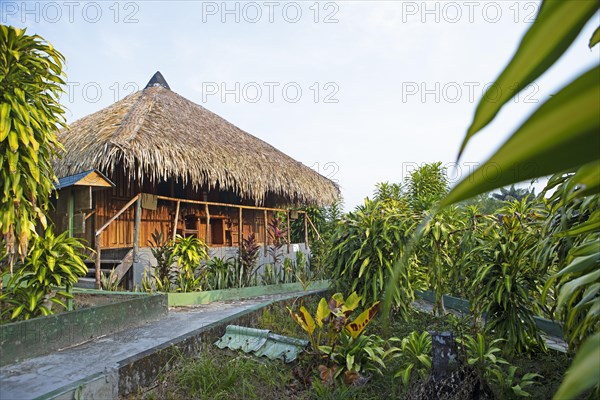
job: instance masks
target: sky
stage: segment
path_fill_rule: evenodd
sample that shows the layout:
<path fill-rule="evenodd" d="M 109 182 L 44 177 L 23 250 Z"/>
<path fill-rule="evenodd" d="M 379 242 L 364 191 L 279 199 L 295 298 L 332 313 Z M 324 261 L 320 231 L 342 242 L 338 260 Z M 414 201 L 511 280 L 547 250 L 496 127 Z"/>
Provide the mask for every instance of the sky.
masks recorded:
<path fill-rule="evenodd" d="M 440 160 L 448 169 L 448 177 L 452 185 L 487 158 L 541 104 L 573 78 L 599 61 L 599 45 L 592 50 L 586 46 L 600 18 L 597 13 L 561 60 L 502 109 L 495 121 L 472 139 L 458 165 L 454 160 L 484 88 L 495 80 L 516 49 L 521 38 L 532 23 L 540 3 L 536 1 L 168 1 L 0 1 L 0 23 L 26 28 L 28 33 L 40 35 L 66 56 L 67 87 L 62 99 L 69 123 L 103 108 L 144 87 L 156 71 L 161 72 L 173 91 L 203 106 L 339 184 L 348 211 L 372 194 L 377 181 L 401 182 L 416 166 Z"/>

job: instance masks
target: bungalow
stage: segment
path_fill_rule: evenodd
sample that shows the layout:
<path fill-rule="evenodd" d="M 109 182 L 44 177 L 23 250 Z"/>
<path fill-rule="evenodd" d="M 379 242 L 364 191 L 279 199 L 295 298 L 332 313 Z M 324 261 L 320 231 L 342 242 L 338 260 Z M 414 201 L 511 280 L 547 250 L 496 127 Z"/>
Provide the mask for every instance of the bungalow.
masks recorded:
<path fill-rule="evenodd" d="M 339 197 L 339 186 L 308 167 L 286 155 L 267 143 L 238 128 L 217 115 L 173 92 L 158 71 L 145 88 L 95 113 L 76 121 L 58 135 L 66 150 L 54 162 L 55 172 L 60 179 L 53 220 L 59 230 L 69 230 L 73 235 L 85 239 L 95 250 L 95 283 L 99 288 L 101 268 L 116 268 L 122 278 L 129 270 L 129 286 L 139 284 L 143 270 L 153 263 L 149 248 L 152 232 L 159 231 L 174 238 L 176 234 L 197 236 L 210 246 L 213 254 L 225 255 L 237 251 L 243 239 L 254 233 L 265 249 L 269 242 L 267 223 L 280 211 L 292 218 L 298 216 L 289 209 L 310 205 L 328 205 Z M 310 220 L 302 213 L 306 229 L 310 229 Z"/>

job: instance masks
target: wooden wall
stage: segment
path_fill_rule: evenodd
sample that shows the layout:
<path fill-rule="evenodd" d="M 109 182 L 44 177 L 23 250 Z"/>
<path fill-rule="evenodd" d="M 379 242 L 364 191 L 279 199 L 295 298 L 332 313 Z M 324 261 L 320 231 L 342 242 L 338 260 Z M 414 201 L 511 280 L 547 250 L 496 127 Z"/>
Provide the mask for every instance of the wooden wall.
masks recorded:
<path fill-rule="evenodd" d="M 237 246 L 239 238 L 239 208 L 209 206 L 211 227 L 210 232 L 211 239 L 209 245 L 214 246 Z M 139 246 L 144 247 L 150 246 L 151 235 L 156 231 L 162 231 L 165 236 L 171 237 L 173 233 L 176 203 L 164 200 L 158 200 L 157 210 L 142 209 Z M 133 247 L 134 207 L 133 205 L 107 227 L 102 236 L 101 248 L 116 248 Z M 177 233 L 183 236 L 194 235 L 207 243 L 206 230 L 206 214 L 204 205 L 196 205 L 181 203 L 179 218 L 177 225 Z M 129 199 L 121 199 L 112 196 L 109 191 L 96 193 L 96 226 L 100 227 L 113 216 L 126 204 Z M 243 238 L 248 238 L 251 233 L 255 234 L 258 243 L 264 243 L 265 233 L 264 214 L 263 210 L 242 210 L 243 221 L 242 230 Z M 268 212 L 268 219 L 273 218 L 273 212 Z M 270 240 L 267 234 L 267 244 Z"/>
<path fill-rule="evenodd" d="M 93 191 L 93 207 L 95 212 L 86 220 L 85 233 L 81 236 L 88 241 L 89 246 L 94 246 L 94 232 L 111 218 L 139 192 L 185 199 L 246 205 L 253 205 L 250 200 L 241 198 L 230 191 L 208 190 L 201 188 L 193 188 L 180 182 L 163 182 L 156 184 L 131 182 L 122 169 L 117 169 L 112 173 L 107 173 L 108 178 L 117 185 L 112 188 Z M 239 208 L 210 206 L 209 211 L 211 218 L 211 246 L 238 246 Z M 159 199 L 156 210 L 142 209 L 140 247 L 148 247 L 153 232 L 160 231 L 172 238 L 173 233 L 176 202 Z M 134 215 L 133 205 L 107 227 L 102 236 L 101 245 L 103 249 L 133 247 Z M 205 206 L 182 203 L 176 228 L 178 233 L 184 235 L 194 235 L 206 242 L 206 217 Z M 242 232 L 245 239 L 253 232 L 261 245 L 265 240 L 264 210 L 245 210 L 243 212 Z M 64 228 L 64 216 L 55 210 L 53 217 L 57 227 Z M 268 222 L 274 217 L 273 212 L 268 212 Z M 272 241 L 267 233 L 267 244 Z M 276 205 L 268 203 L 268 208 Z M 196 218 L 195 225 L 190 222 Z"/>

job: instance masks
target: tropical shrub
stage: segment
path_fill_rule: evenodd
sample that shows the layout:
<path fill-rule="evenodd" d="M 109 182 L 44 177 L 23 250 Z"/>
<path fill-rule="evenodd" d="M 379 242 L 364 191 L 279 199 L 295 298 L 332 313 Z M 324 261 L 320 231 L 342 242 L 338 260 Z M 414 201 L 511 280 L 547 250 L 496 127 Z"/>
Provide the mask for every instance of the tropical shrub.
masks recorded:
<path fill-rule="evenodd" d="M 374 193 L 373 194 L 373 201 L 383 201 L 390 200 L 401 201 L 405 199 L 404 195 L 402 185 L 398 183 L 381 182 L 376 184 Z"/>
<path fill-rule="evenodd" d="M 284 283 L 290 283 L 295 281 L 296 273 L 296 266 L 295 262 L 293 262 L 291 258 L 287 257 L 285 257 L 283 261 L 283 266 L 281 270 L 282 272 L 282 277 L 281 282 Z"/>
<path fill-rule="evenodd" d="M 400 350 L 394 355 L 400 359 L 400 368 L 393 377 L 400 377 L 404 388 L 409 387 L 414 378 L 415 374 L 421 379 L 425 378 L 430 372 L 432 364 L 431 356 L 432 348 L 432 342 L 431 337 L 428 332 L 419 333 L 414 331 L 400 341 Z M 399 339 L 392 338 L 393 341 L 399 341 Z"/>
<path fill-rule="evenodd" d="M 173 263 L 173 249 L 174 245 L 173 241 L 169 239 L 163 231 L 155 230 L 151 235 L 151 239 L 149 243 L 153 255 L 157 262 L 155 269 L 156 276 L 162 281 L 169 278 L 169 274 Z"/>
<path fill-rule="evenodd" d="M 333 378 L 342 376 L 343 380 L 346 385 L 350 385 L 359 386 L 365 383 L 368 375 L 375 373 L 381 376 L 386 368 L 385 360 L 390 357 L 390 355 L 399 350 L 396 348 L 389 348 L 387 341 L 375 334 L 369 335 L 360 335 L 355 338 L 346 334 L 341 334 L 335 348 L 330 351 L 329 356 L 336 366 Z"/>
<path fill-rule="evenodd" d="M 339 199 L 331 205 L 319 208 L 313 207 L 308 207 L 304 210 L 310 219 L 315 228 L 315 230 L 309 223 L 308 228 L 308 240 L 310 251 L 310 266 L 313 271 L 316 278 L 325 279 L 329 277 L 328 274 L 329 269 L 328 258 L 331 247 L 331 237 L 342 214 L 342 203 Z M 291 220 L 291 239 L 293 243 L 299 243 L 304 242 L 304 217 Z"/>
<path fill-rule="evenodd" d="M 282 247 L 286 244 L 287 240 L 287 229 L 282 227 L 283 223 L 283 219 L 279 217 L 275 217 L 268 223 L 269 234 L 271 238 L 273 244 L 268 248 L 268 253 L 272 258 L 274 267 L 277 267 L 281 262 L 283 257 Z"/>
<path fill-rule="evenodd" d="M 174 245 L 172 256 L 177 265 L 176 270 L 175 284 L 177 285 L 177 291 L 186 292 L 201 290 L 201 286 L 203 279 L 203 269 L 200 264 L 200 262 L 209 258 L 206 244 L 194 236 L 184 237 L 177 235 Z"/>
<path fill-rule="evenodd" d="M 32 236 L 36 236 L 35 228 L 38 223 L 45 229 L 49 197 L 54 188 L 55 177 L 50 162 L 61 148 L 56 138 L 57 129 L 65 126 L 64 109 L 58 102 L 64 84 L 62 66 L 65 58 L 39 35 L 27 35 L 25 30 L 0 24 L 0 192 L 0 232 L 11 269 L 17 256 L 23 261 L 27 255 Z"/>
<path fill-rule="evenodd" d="M 184 237 L 177 235 L 176 239 L 174 243 L 172 256 L 175 261 L 181 270 L 186 273 L 192 273 L 200 266 L 200 262 L 209 258 L 207 253 L 208 249 L 207 245 L 199 239 L 193 236 Z"/>
<path fill-rule="evenodd" d="M 251 233 L 248 237 L 242 240 L 242 244 L 240 254 L 241 273 L 240 276 L 240 287 L 250 286 L 250 282 L 258 267 L 257 260 L 260 254 L 260 247 L 256 240 L 255 234 Z"/>
<path fill-rule="evenodd" d="M 485 337 L 482 333 L 477 333 L 475 337 L 469 335 L 465 335 L 457 339 L 457 340 L 465 354 L 466 364 L 473 366 L 478 372 L 481 378 L 486 381 L 490 381 L 494 370 L 500 369 L 502 365 L 506 365 L 509 363 L 497 353 L 501 353 L 501 348 L 495 345 L 500 343 L 505 339 L 495 339 L 488 343 Z"/>
<path fill-rule="evenodd" d="M 8 282 L 6 289 L 0 296 L 0 303 L 2 307 L 1 316 L 8 315 L 10 319 L 27 319 L 52 313 L 52 303 L 66 308 L 65 300 L 72 298 L 71 294 L 61 288 L 70 287 L 89 272 L 81 256 L 86 247 L 76 239 L 69 237 L 67 231 L 56 236 L 50 226 L 42 236 L 34 236 L 31 240 L 30 251 L 21 267 L 15 270 Z"/>
<path fill-rule="evenodd" d="M 150 273 L 145 269 L 142 276 L 141 285 L 141 289 L 145 292 L 164 292 L 162 293 L 174 292 L 176 291 L 176 287 L 171 281 L 170 275 L 161 279 L 158 275 L 156 271 Z"/>
<path fill-rule="evenodd" d="M 367 199 L 364 204 L 341 219 L 332 238 L 333 247 L 330 253 L 330 258 L 333 269 L 332 276 L 339 288 L 360 293 L 362 304 L 377 301 L 381 298 L 385 283 L 389 281 L 392 268 L 399 259 L 414 226 L 414 219 L 406 202 L 392 200 L 375 202 Z M 418 270 L 403 267 L 394 290 L 395 305 L 399 308 L 400 314 L 405 316 L 414 298 L 414 287 L 419 281 Z"/>
<path fill-rule="evenodd" d="M 458 258 L 459 240 L 465 224 L 459 209 L 454 207 L 449 207 L 437 213 L 426 213 L 425 222 L 421 232 L 421 238 L 416 247 L 416 267 L 424 272 L 429 290 L 434 291 L 435 299 L 433 313 L 439 315 L 445 315 L 443 295 L 449 292 L 452 281 L 448 278 L 452 275 L 452 271 L 456 270 L 455 265 Z"/>
<path fill-rule="evenodd" d="M 204 242 L 194 236 L 184 237 L 177 235 L 175 240 L 172 244 L 172 251 L 169 247 L 168 253 L 170 253 L 163 265 L 166 271 L 157 268 L 150 274 L 145 272 L 142 281 L 142 287 L 145 291 L 176 292 L 190 292 L 202 290 L 202 286 L 205 281 L 205 268 L 201 264 L 203 261 L 208 260 L 208 248 Z M 153 252 L 158 252 L 156 247 Z"/>
<path fill-rule="evenodd" d="M 600 120 L 597 113 L 600 108 L 600 66 L 596 63 L 593 67 L 578 76 L 537 108 L 530 116 L 490 158 L 455 186 L 441 202 L 441 207 L 456 203 L 493 189 L 534 178 L 569 171 L 574 172 L 571 188 L 580 190 L 562 192 L 562 200 L 566 201 L 573 195 L 577 197 L 597 194 L 600 190 L 600 155 L 597 150 L 600 146 Z M 515 54 L 496 81 L 483 96 L 478 105 L 471 125 L 467 131 L 459 152 L 459 158 L 471 138 L 491 122 L 506 103 L 551 67 L 570 46 L 587 23 L 598 11 L 599 5 L 597 1 L 568 2 L 554 0 L 543 0 L 536 19 L 525 34 Z M 593 335 L 584 340 L 569 372 L 554 398 L 571 398 L 594 386 L 599 390 L 600 377 L 597 373 L 598 351 L 591 351 L 598 336 L 598 325 Z M 590 270 L 578 269 L 582 276 L 564 274 L 562 291 L 565 299 L 587 285 L 598 268 L 596 263 Z M 600 30 L 597 29 L 590 40 L 590 48 L 600 42 Z M 491 165 L 498 173 L 493 180 L 486 174 Z M 599 227 L 588 226 L 589 233 L 598 232 Z M 393 275 L 400 274 L 403 265 L 399 265 Z M 391 299 L 386 297 L 386 307 L 391 307 Z M 589 256 L 599 252 L 588 248 Z M 397 284 L 392 279 L 389 286 Z"/>
<path fill-rule="evenodd" d="M 499 399 L 512 399 L 516 397 L 531 397 L 531 393 L 527 392 L 526 388 L 536 383 L 536 379 L 541 378 L 540 374 L 532 373 L 526 373 L 520 378 L 516 375 L 517 367 L 510 365 L 506 373 L 499 369 L 492 370 L 495 380 L 496 385 L 500 388 Z"/>
<path fill-rule="evenodd" d="M 264 285 L 272 285 L 280 283 L 279 271 L 276 271 L 274 265 L 269 263 L 265 265 L 262 273 L 260 277 L 261 277 L 261 283 Z"/>
<path fill-rule="evenodd" d="M 306 255 L 302 252 L 297 252 L 293 270 L 296 282 L 300 283 L 305 291 L 307 291 L 310 284 L 313 279 L 317 278 L 317 272 L 311 270 L 310 266 L 307 263 Z"/>
<path fill-rule="evenodd" d="M 241 269 L 237 267 L 236 260 L 232 258 L 226 259 L 218 257 L 215 257 L 206 262 L 204 274 L 204 285 L 207 290 L 218 290 L 239 287 L 242 279 L 237 272 L 241 272 Z"/>
<path fill-rule="evenodd" d="M 474 367 L 482 381 L 492 385 L 499 390 L 498 397 L 502 399 L 509 399 L 517 397 L 531 397 L 525 388 L 536 383 L 536 379 L 543 377 L 535 373 L 526 373 L 520 379 L 516 375 L 516 368 L 498 354 L 502 351 L 497 345 L 503 342 L 505 339 L 495 339 L 488 343 L 484 335 L 479 332 L 475 337 L 466 335 L 458 339 L 468 364 Z M 507 370 L 503 369 L 507 366 Z"/>
<path fill-rule="evenodd" d="M 361 299 L 355 291 L 345 299 L 341 293 L 334 294 L 328 302 L 324 297 L 319 302 L 314 316 L 302 305 L 297 313 L 288 308 L 290 315 L 307 334 L 314 354 L 321 363 L 318 368 L 320 377 L 324 384 L 332 385 L 337 377 L 343 376 L 345 381 L 352 385 L 360 382 L 362 377 L 361 373 L 378 370 L 377 364 L 385 367 L 383 360 L 388 354 L 382 349 L 382 341 L 374 335 L 365 339 L 360 338 L 367 325 L 373 320 L 379 309 L 379 301 L 364 311 L 353 320 L 349 319 L 360 303 Z"/>
<path fill-rule="evenodd" d="M 448 181 L 446 171 L 441 162 L 425 164 L 412 171 L 406 179 L 405 188 L 406 196 L 411 208 L 417 212 L 421 212 L 435 208 L 439 202 L 448 192 Z"/>
<path fill-rule="evenodd" d="M 544 216 L 534 203 L 523 200 L 506 204 L 497 217 L 487 217 L 489 223 L 481 230 L 478 239 L 479 245 L 472 249 L 470 259 L 475 266 L 476 274 L 471 285 L 470 300 L 478 305 L 480 311 L 486 312 L 486 330 L 495 337 L 507 339 L 503 343 L 505 348 L 521 353 L 545 348 L 545 344 L 538 331 L 533 318 L 537 305 L 536 298 L 540 297 L 545 278 L 544 272 L 536 268 L 535 252 L 539 237 L 539 223 Z"/>
<path fill-rule="evenodd" d="M 449 293 L 457 297 L 468 299 L 472 297 L 472 283 L 477 274 L 478 264 L 473 262 L 472 257 L 472 250 L 480 244 L 481 229 L 484 229 L 488 222 L 486 214 L 481 212 L 478 204 L 464 204 L 460 209 L 460 221 L 459 223 L 462 228 L 461 232 L 455 231 L 454 251 L 452 257 L 453 261 L 453 265 L 449 272 L 447 279 L 449 284 L 448 289 Z M 482 314 L 481 305 L 475 302 L 469 302 L 470 310 L 470 315 L 474 317 L 473 322 L 476 323 L 478 319 Z"/>
<path fill-rule="evenodd" d="M 538 249 L 538 264 L 545 265 L 554 274 L 546 283 L 544 290 L 543 303 L 550 305 L 547 312 L 551 318 L 559 318 L 564 322 L 563 331 L 572 351 L 576 350 L 581 341 L 595 332 L 600 324 L 600 295 L 600 275 L 598 271 L 600 260 L 599 242 L 600 238 L 600 195 L 577 196 L 577 192 L 583 190 L 583 186 L 565 197 L 565 193 L 570 193 L 574 174 L 558 174 L 550 180 L 546 190 L 555 189 L 555 194 L 549 198 L 548 206 L 552 213 L 544 225 L 544 239 Z"/>
<path fill-rule="evenodd" d="M 115 269 L 112 269 L 110 273 L 106 274 L 108 273 L 102 272 L 101 275 L 101 286 L 103 290 L 110 291 L 118 291 L 119 289 L 119 282 L 117 274 Z"/>

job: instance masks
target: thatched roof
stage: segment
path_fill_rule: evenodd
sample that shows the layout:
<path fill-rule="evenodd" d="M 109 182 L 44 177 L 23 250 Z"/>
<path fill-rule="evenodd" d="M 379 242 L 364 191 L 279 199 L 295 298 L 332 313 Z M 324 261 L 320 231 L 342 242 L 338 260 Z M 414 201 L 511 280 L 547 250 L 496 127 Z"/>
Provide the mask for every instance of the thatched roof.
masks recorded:
<path fill-rule="evenodd" d="M 145 89 L 132 94 L 104 109 L 78 120 L 59 133 L 59 139 L 65 147 L 63 157 L 55 162 L 55 173 L 60 177 L 92 169 L 97 169 L 111 176 L 117 168 L 125 168 L 132 180 L 156 182 L 173 179 L 198 187 L 228 189 L 245 198 L 254 200 L 258 204 L 262 204 L 269 193 L 282 197 L 291 203 L 326 205 L 332 203 L 339 195 L 339 189 L 336 184 L 299 162 L 286 155 L 267 143 L 238 128 L 217 115 L 171 91 L 161 75 L 156 74 Z"/>

